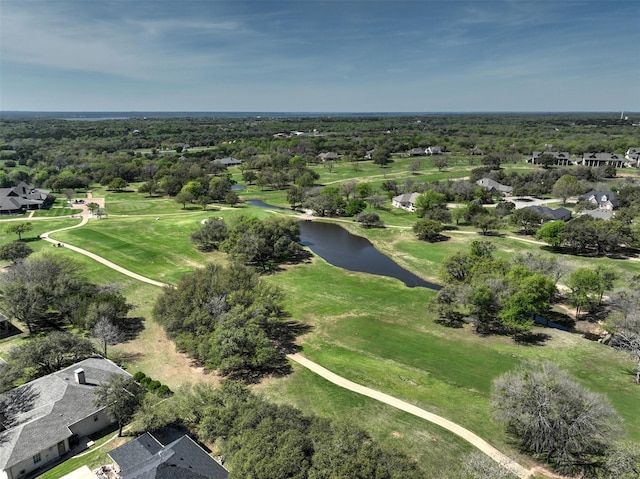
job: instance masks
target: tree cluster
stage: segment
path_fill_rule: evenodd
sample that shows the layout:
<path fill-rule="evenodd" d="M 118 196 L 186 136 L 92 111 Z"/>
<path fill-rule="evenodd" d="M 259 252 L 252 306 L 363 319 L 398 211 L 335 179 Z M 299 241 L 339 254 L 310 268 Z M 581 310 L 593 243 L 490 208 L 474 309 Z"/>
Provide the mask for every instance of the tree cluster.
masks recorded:
<path fill-rule="evenodd" d="M 340 478 L 361 479 L 416 479 L 424 477 L 424 473 L 408 458 L 400 452 L 383 449 L 367 433 L 351 423 L 336 422 L 318 417 L 304 415 L 298 410 L 289 406 L 272 404 L 251 393 L 246 387 L 234 382 L 225 381 L 220 388 L 214 389 L 204 384 L 197 385 L 188 390 L 182 389 L 174 397 L 175 401 L 163 410 L 147 411 L 139 416 L 138 426 L 146 430 L 174 421 L 198 431 L 199 440 L 217 444 L 225 464 L 231 471 L 230 477 L 237 478 L 259 477 L 265 479 L 295 478 L 300 479 Z"/>
<path fill-rule="evenodd" d="M 223 252 L 228 253 L 232 260 L 249 265 L 257 265 L 264 272 L 283 262 L 299 259 L 304 252 L 300 244 L 299 229 L 297 221 L 291 218 L 276 216 L 260 219 L 254 216 L 241 215 L 229 225 L 222 219 L 210 219 L 204 222 L 200 228 L 191 235 L 190 240 L 202 251 L 212 251 L 218 249 Z"/>
<path fill-rule="evenodd" d="M 264 373 L 283 366 L 284 358 L 283 343 L 289 340 L 280 291 L 261 280 L 252 269 L 234 262 L 228 267 L 209 265 L 181 278 L 176 288 L 166 288 L 158 299 L 153 309 L 153 316 L 163 327 L 178 349 L 204 364 L 207 368 L 216 369 L 223 375 L 234 375 L 244 377 Z"/>
<path fill-rule="evenodd" d="M 533 325 L 533 315 L 546 313 L 556 293 L 555 281 L 546 274 L 527 266 L 524 261 L 511 263 L 493 258 L 494 245 L 485 241 L 473 241 L 468 252 L 458 252 L 445 258 L 441 264 L 440 275 L 444 285 L 433 301 L 433 306 L 441 321 L 451 325 L 459 324 L 465 317 L 469 317 L 479 333 L 506 332 L 512 334 L 515 338 L 529 331 Z"/>

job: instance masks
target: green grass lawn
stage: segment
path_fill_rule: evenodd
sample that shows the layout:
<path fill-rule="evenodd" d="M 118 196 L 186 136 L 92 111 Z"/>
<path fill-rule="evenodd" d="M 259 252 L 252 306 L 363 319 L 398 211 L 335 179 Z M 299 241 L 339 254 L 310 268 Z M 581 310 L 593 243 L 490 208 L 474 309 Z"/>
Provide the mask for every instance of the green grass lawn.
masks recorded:
<path fill-rule="evenodd" d="M 516 450 L 503 431 L 490 420 L 489 401 L 492 379 L 528 359 L 552 360 L 590 389 L 606 394 L 624 418 L 627 438 L 640 442 L 640 394 L 629 373 L 632 366 L 628 357 L 606 346 L 588 341 L 578 335 L 539 328 L 535 331 L 549 336 L 538 346 L 517 345 L 508 337 L 479 337 L 468 327 L 453 330 L 436 324 L 428 305 L 435 292 L 422 288 L 408 288 L 394 279 L 344 271 L 317 258 L 309 264 L 294 265 L 264 279 L 284 289 L 291 318 L 307 323 L 312 330 L 299 340 L 307 357 L 358 383 L 365 384 L 458 422 L 525 464 L 533 463 Z M 199 253 L 188 240 L 204 218 L 221 216 L 230 221 L 239 214 L 272 215 L 268 211 L 248 206 L 205 212 L 197 208 L 186 210 L 168 198 L 147 198 L 137 193 L 96 192 L 94 197 L 106 196 L 109 219 L 91 221 L 83 228 L 56 233 L 53 238 L 87 249 L 144 276 L 175 284 L 181 276 L 206 263 L 227 261 L 222 253 Z M 401 449 L 420 463 L 428 477 L 445 477 L 452 464 L 460 464 L 470 448 L 466 443 L 436 426 L 341 389 L 294 365 L 292 376 L 268 380 L 255 387 L 276 401 L 296 405 L 308 412 L 355 421 L 388 446 Z M 120 284 L 129 300 L 137 306 L 132 315 L 146 318 L 145 329 L 137 339 L 111 349 L 132 371 L 141 370 L 174 388 L 184 382 L 209 379 L 194 373 L 187 359 L 177 355 L 159 327 L 148 320 L 160 288 L 142 284 L 64 248 L 51 248 L 53 254 L 67 255 L 83 264 L 91 282 Z M 447 233 L 450 240 L 433 244 L 417 240 L 409 228 L 415 221 L 415 215 L 396 209 L 382 212 L 385 223 L 399 227 L 364 230 L 347 218 L 339 223 L 355 233 L 370 239 L 377 248 L 408 269 L 426 279 L 437 281 L 439 264 L 445 256 L 467 248 L 473 239 L 489 240 L 497 246 L 496 257 L 507 259 L 526 251 L 547 255 L 554 254 L 538 245 L 506 237 L 514 233 L 504 229 L 504 236 L 483 237 L 467 226 Z M 571 265 L 611 264 L 623 276 L 640 272 L 640 264 L 629 261 L 561 255 Z M 273 205 L 286 205 L 286 192 L 261 191 L 253 185 L 240 193 L 244 198 L 258 197 Z M 78 222 L 70 218 L 33 221 L 34 228 L 29 237 Z M 350 164 L 345 163 L 322 175 L 348 178 Z M 379 166 L 371 165 L 360 178 L 378 182 Z M 50 248 L 50 244 L 32 240 L 33 249 Z M 398 163 L 398 176 L 410 173 Z M 0 234 L 0 244 L 14 239 Z M 0 353 L 8 346 L 0 342 Z"/>
<path fill-rule="evenodd" d="M 106 464 L 113 463 L 107 454 L 116 447 L 132 438 L 117 438 L 117 431 L 115 432 L 110 428 L 93 436 L 95 443 L 91 448 L 78 454 L 79 457 L 73 457 L 50 469 L 37 477 L 37 479 L 58 479 L 68 474 L 85 465 L 92 470 Z"/>

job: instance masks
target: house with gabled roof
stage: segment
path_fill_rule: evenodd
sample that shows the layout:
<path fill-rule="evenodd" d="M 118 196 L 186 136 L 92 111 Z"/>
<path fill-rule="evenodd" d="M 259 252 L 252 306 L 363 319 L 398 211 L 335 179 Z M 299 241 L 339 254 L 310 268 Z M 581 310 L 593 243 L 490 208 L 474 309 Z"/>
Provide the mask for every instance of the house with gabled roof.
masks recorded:
<path fill-rule="evenodd" d="M 625 154 L 625 159 L 629 161 L 630 166 L 639 166 L 640 164 L 640 147 L 635 147 L 633 148 L 629 148 Z"/>
<path fill-rule="evenodd" d="M 415 192 L 413 193 L 407 193 L 393 197 L 392 200 L 392 206 L 406 210 L 412 212 L 416 211 L 416 203 L 420 193 Z"/>
<path fill-rule="evenodd" d="M 322 162 L 329 161 L 335 161 L 340 159 L 338 158 L 340 158 L 338 154 L 334 152 L 323 152 L 318 155 L 320 159 Z"/>
<path fill-rule="evenodd" d="M 591 203 L 597 206 L 597 208 L 603 210 L 607 211 L 611 211 L 617 208 L 618 204 L 616 197 L 615 192 L 609 191 L 604 192 L 602 191 L 591 191 L 579 197 L 579 201 L 583 201 Z"/>
<path fill-rule="evenodd" d="M 21 214 L 28 210 L 35 210 L 48 207 L 53 202 L 53 198 L 50 194 L 50 190 L 38 189 L 21 181 L 18 185 L 8 188 L 0 188 L 0 215 Z"/>
<path fill-rule="evenodd" d="M 165 446 L 158 441 L 154 436 L 147 432 L 135 439 L 119 447 L 108 453 L 114 463 L 116 472 L 121 479 L 228 479 L 228 471 L 186 434 Z"/>
<path fill-rule="evenodd" d="M 570 220 L 572 216 L 572 212 L 567 209 L 562 207 L 555 209 L 550 208 L 545 206 L 535 205 L 530 205 L 532 206 L 527 206 L 521 209 L 527 209 L 535 211 L 539 213 L 543 219 L 543 221 L 556 221 L 560 220 L 565 222 Z"/>
<path fill-rule="evenodd" d="M 217 164 L 225 166 L 234 166 L 242 164 L 242 161 L 238 159 L 231 157 L 226 157 L 224 158 L 220 158 L 213 161 L 214 164 Z"/>
<path fill-rule="evenodd" d="M 45 470 L 55 461 L 64 456 L 83 438 L 104 428 L 114 422 L 107 414 L 105 407 L 94 406 L 95 392 L 100 384 L 109 379 L 114 373 L 129 377 L 131 375 L 103 357 L 97 356 L 76 363 L 62 370 L 37 379 L 10 391 L 0 396 L 0 479 L 16 479 L 24 477 L 37 470 Z"/>
<path fill-rule="evenodd" d="M 527 159 L 527 162 L 531 164 L 538 164 L 541 156 L 543 155 L 552 157 L 554 160 L 554 165 L 559 166 L 569 166 L 574 164 L 570 158 L 570 154 L 568 152 L 552 151 L 533 151 L 531 157 Z"/>
<path fill-rule="evenodd" d="M 444 153 L 444 149 L 442 147 L 438 146 L 428 146 L 425 151 L 427 155 L 433 156 L 434 155 L 440 155 Z"/>
<path fill-rule="evenodd" d="M 409 156 L 426 156 L 426 149 L 417 147 L 418 148 L 413 148 L 407 151 L 406 155 Z"/>
<path fill-rule="evenodd" d="M 476 184 L 484 189 L 489 190 L 494 190 L 506 196 L 511 194 L 513 190 L 513 187 L 502 184 L 490 178 L 485 177 L 477 181 L 476 180 Z"/>
<path fill-rule="evenodd" d="M 629 166 L 629 162 L 622 154 L 608 153 L 584 153 L 582 159 L 577 162 L 577 164 L 591 167 L 608 166 L 613 166 L 617 168 L 621 168 Z"/>

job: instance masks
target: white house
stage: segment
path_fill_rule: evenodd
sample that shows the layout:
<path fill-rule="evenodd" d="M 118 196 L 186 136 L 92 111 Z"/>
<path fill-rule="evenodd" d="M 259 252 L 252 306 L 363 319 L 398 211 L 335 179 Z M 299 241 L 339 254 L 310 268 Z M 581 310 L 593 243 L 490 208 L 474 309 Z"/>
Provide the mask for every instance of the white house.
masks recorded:
<path fill-rule="evenodd" d="M 97 356 L 79 362 L 62 370 L 37 379 L 0 396 L 0 479 L 17 479 L 22 478 L 37 470 L 45 470 L 54 461 L 67 454 L 80 439 L 104 428 L 113 422 L 107 415 L 104 407 L 97 407 L 93 404 L 96 388 L 113 374 L 119 374 L 130 377 L 128 373 L 107 359 Z"/>
<path fill-rule="evenodd" d="M 397 208 L 401 208 L 411 212 L 414 212 L 416 208 L 415 204 L 420 194 L 415 192 L 413 193 L 407 193 L 393 197 L 392 200 L 392 206 Z"/>

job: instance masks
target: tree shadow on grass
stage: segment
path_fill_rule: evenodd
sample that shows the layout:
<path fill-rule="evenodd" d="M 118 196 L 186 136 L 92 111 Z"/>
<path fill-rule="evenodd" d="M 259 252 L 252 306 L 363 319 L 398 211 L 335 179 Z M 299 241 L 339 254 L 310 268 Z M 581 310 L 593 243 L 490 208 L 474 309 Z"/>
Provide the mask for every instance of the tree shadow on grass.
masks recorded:
<path fill-rule="evenodd" d="M 144 329 L 144 317 L 128 317 L 126 322 L 122 325 L 121 329 L 124 335 L 124 340 L 128 341 L 136 339 L 139 335 Z"/>
<path fill-rule="evenodd" d="M 520 345 L 531 346 L 544 346 L 547 341 L 551 339 L 551 336 L 545 333 L 535 332 L 529 332 L 520 334 L 515 339 L 516 343 Z"/>
<path fill-rule="evenodd" d="M 143 353 L 137 352 L 125 352 L 119 351 L 117 352 L 112 352 L 109 354 L 110 358 L 118 365 L 129 364 L 139 361 L 144 357 Z"/>

